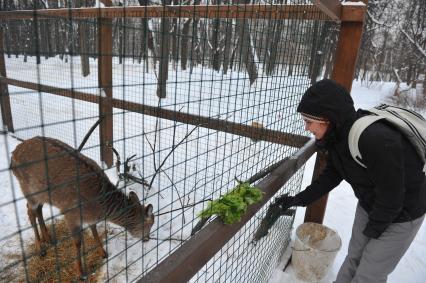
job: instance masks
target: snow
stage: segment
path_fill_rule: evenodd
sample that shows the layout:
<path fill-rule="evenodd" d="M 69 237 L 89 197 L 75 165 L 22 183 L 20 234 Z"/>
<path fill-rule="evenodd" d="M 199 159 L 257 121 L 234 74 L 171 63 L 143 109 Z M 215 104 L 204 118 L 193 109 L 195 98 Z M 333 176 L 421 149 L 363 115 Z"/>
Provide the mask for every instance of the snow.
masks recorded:
<path fill-rule="evenodd" d="M 366 6 L 366 4 L 364 2 L 360 1 L 355 2 L 349 1 L 351 2 L 342 2 L 341 5 L 348 6 Z"/>
<path fill-rule="evenodd" d="M 321 283 L 333 282 L 341 265 L 345 258 L 350 238 L 356 205 L 357 201 L 349 184 L 343 181 L 338 187 L 331 191 L 328 198 L 328 202 L 323 224 L 337 231 L 342 240 L 342 247 L 337 255 L 329 272 Z M 424 256 L 426 253 L 426 220 L 419 231 L 415 239 L 408 250 L 395 269 L 388 278 L 388 283 L 421 283 L 425 282 L 426 274 L 426 261 Z M 387 98 L 392 94 L 395 87 L 393 83 L 374 83 L 367 86 L 355 81 L 353 86 L 352 95 L 356 108 L 367 108 L 383 103 L 388 102 Z M 284 272 L 282 271 L 289 258 L 295 235 L 295 230 L 303 221 L 305 208 L 298 208 L 295 218 L 292 234 L 292 241 L 284 254 L 280 263 L 277 267 L 268 283 L 300 283 L 304 282 L 296 277 L 291 263 Z M 302 191 L 311 181 L 316 154 L 308 160 L 305 168 L 305 172 L 302 184 Z"/>
<path fill-rule="evenodd" d="M 134 164 L 143 177 L 149 182 L 155 173 L 155 167 L 163 163 L 173 147 L 195 128 L 191 135 L 173 151 L 156 177 L 151 190 L 144 190 L 142 185 L 134 184 L 120 189 L 135 191 L 144 204 L 154 204 L 154 214 L 163 214 L 156 218 L 151 234 L 154 239 L 144 243 L 127 236 L 124 229 L 108 223 L 107 247 L 108 261 L 102 268 L 101 280 L 132 281 L 161 261 L 181 245 L 180 240 L 166 240 L 170 237 L 184 240 L 189 237 L 197 214 L 206 203 L 200 203 L 190 209 L 178 210 L 184 205 L 196 203 L 207 198 L 215 198 L 235 186 L 234 176 L 243 180 L 281 159 L 296 152 L 296 148 L 261 142 L 255 143 L 249 139 L 190 125 L 114 109 L 114 146 L 119 153 L 122 161 L 136 153 L 139 158 Z M 193 72 L 176 70 L 170 67 L 167 88 L 168 97 L 159 102 L 155 92 L 157 79 L 151 66 L 149 72 L 144 72 L 146 63 L 133 64 L 130 59 L 121 64 L 114 57 L 113 72 L 114 98 L 172 110 L 192 114 L 202 115 L 238 123 L 249 124 L 255 121 L 270 129 L 277 130 L 295 127 L 295 134 L 302 134 L 303 123 L 296 112 L 297 100 L 294 95 L 284 101 L 280 96 L 283 89 L 299 94 L 308 86 L 310 81 L 306 76 L 278 77 L 259 77 L 252 86 L 246 74 L 230 70 L 226 75 L 209 69 L 193 67 Z M 76 148 L 90 128 L 98 118 L 98 106 L 93 103 L 84 102 L 46 93 L 42 94 L 13 86 L 9 86 L 10 97 L 16 135 L 23 139 L 41 135 L 57 138 Z M 19 142 L 9 135 L 0 135 L 0 153 L 7 158 L 0 159 L 0 183 L 4 189 L 0 197 L 0 270 L 18 259 L 26 243 L 33 243 L 33 234 L 26 213 L 26 202 L 13 175 L 9 172 L 10 154 Z M 36 65 L 35 57 L 28 57 L 28 62 L 23 69 L 22 58 L 6 58 L 8 77 L 63 88 L 71 88 L 97 96 L 102 95 L 97 85 L 97 60 L 90 59 L 90 76 L 82 77 L 78 57 L 68 57 L 68 64 L 56 57 L 42 60 L 42 64 Z M 99 153 L 99 131 L 95 130 L 81 152 L 101 165 Z M 220 268 L 221 260 L 209 264 L 210 268 L 220 270 L 220 276 L 238 276 L 232 269 Z M 47 221 L 60 215 L 59 211 L 46 205 L 43 210 Z M 248 243 L 235 245 L 241 258 L 254 249 L 245 248 Z M 118 180 L 115 170 L 105 170 L 113 184 Z M 252 231 L 246 229 L 239 235 L 247 238 Z M 255 254 L 271 253 L 258 247 Z M 199 282 L 209 273 L 200 271 Z M 273 103 L 265 103 L 265 99 L 273 99 Z M 300 171 L 296 180 L 301 181 Z M 125 263 L 132 263 L 127 269 Z M 4 255 L 13 254 L 13 258 Z M 102 226 L 97 228 L 102 232 Z"/>
<path fill-rule="evenodd" d="M 160 213 L 181 207 L 180 199 L 172 195 L 178 193 L 186 194 L 185 203 L 195 203 L 207 195 L 220 194 L 216 187 L 240 174 L 238 163 L 243 161 L 247 164 L 257 164 L 247 174 L 255 173 L 257 168 L 264 168 L 274 162 L 269 151 L 259 151 L 261 142 L 253 145 L 250 140 L 233 143 L 233 135 L 198 128 L 164 165 L 164 171 L 169 172 L 176 185 L 184 190 L 175 192 L 166 176 L 162 175 L 157 178 L 149 195 L 138 195 L 154 205 L 154 212 Z M 170 84 L 170 92 L 178 91 L 185 95 L 174 97 L 168 97 L 162 101 L 163 108 L 196 114 L 200 111 L 208 111 L 209 116 L 240 123 L 251 123 L 256 113 L 251 113 L 254 103 L 264 119 L 257 121 L 272 129 L 281 129 L 285 125 L 275 122 L 283 117 L 284 113 L 276 111 L 268 116 L 260 97 L 265 95 L 262 83 L 263 79 L 276 90 L 267 94 L 275 97 L 278 106 L 293 109 L 297 102 L 293 99 L 278 102 L 280 83 L 261 78 L 252 86 L 237 73 L 224 76 L 208 70 L 201 72 L 194 67 L 194 73 L 179 72 L 179 78 L 170 76 L 169 81 L 185 81 L 189 84 Z M 28 93 L 22 89 L 10 86 L 9 90 L 13 99 L 12 112 L 15 107 L 27 114 L 15 117 L 20 137 L 26 138 L 41 134 L 60 138 L 76 148 L 97 117 L 97 105 L 84 102 L 78 102 L 48 94 L 41 96 L 36 92 Z M 164 120 L 160 120 L 161 137 L 155 135 L 156 118 L 132 114 L 120 115 L 119 111 L 115 111 L 114 124 L 114 138 L 123 141 L 115 144 L 123 160 L 135 152 L 143 151 L 145 164 L 141 169 L 144 177 L 151 177 L 154 171 L 150 163 L 161 164 L 171 147 L 195 127 Z M 26 202 L 15 179 L 8 171 L 10 154 L 20 141 L 8 135 L 0 135 L 0 154 L 7 158 L 0 158 L 0 187 L 4 189 L 0 195 L 0 270 L 8 264 L 6 255 L 19 253 L 24 242 L 33 241 L 33 234 L 26 213 Z M 177 248 L 181 242 L 153 240 L 143 244 L 127 236 L 122 229 L 108 224 L 108 271 L 114 276 L 125 267 L 125 262 L 132 262 L 131 267 L 112 279 L 118 282 L 131 281 Z M 97 95 L 102 95 L 97 87 L 96 63 L 91 59 L 91 73 L 86 79 L 79 76 L 77 63 L 67 69 L 59 58 L 51 58 L 34 69 L 20 67 L 13 60 L 22 62 L 22 58 L 8 58 L 7 63 L 8 76 L 49 85 L 80 90 Z M 356 201 L 348 184 L 342 184 L 330 194 L 324 224 L 336 230 L 342 238 L 343 245 L 327 278 L 332 279 L 344 257 L 349 239 Z M 145 83 L 157 80 L 153 74 L 141 72 L 139 66 L 114 64 L 114 85 L 133 83 L 113 93 L 115 98 L 133 101 L 157 107 L 158 100 L 155 95 L 155 84 Z M 421 256 L 426 252 L 426 235 L 424 224 L 412 246 L 390 278 L 391 282 L 417 282 L 426 275 L 426 265 Z M 160 216 L 155 223 L 153 237 L 162 238 L 170 237 L 186 239 L 190 235 L 192 215 L 202 208 L 201 204 L 184 212 L 180 211 Z M 394 92 L 395 84 L 381 83 L 371 83 L 367 86 L 355 81 L 353 94 L 357 107 L 367 108 L 382 102 Z M 99 163 L 98 131 L 95 131 L 82 152 Z M 291 265 L 286 273 L 282 273 L 280 265 L 269 282 L 299 282 L 294 278 Z M 130 144 L 126 139 L 130 133 L 140 132 L 141 127 L 152 144 L 157 139 L 157 154 L 153 154 L 144 136 L 135 136 Z M 222 92 L 241 93 L 241 98 L 245 95 L 255 93 L 250 99 L 242 99 L 230 104 L 221 96 Z M 302 188 L 310 182 L 314 159 L 310 158 L 307 166 Z M 303 123 L 297 115 L 286 116 L 290 125 L 301 128 Z M 293 76 L 293 83 L 305 87 L 310 83 L 307 79 Z M 45 219 L 60 214 L 57 209 L 45 207 Z M 188 169 L 174 172 L 173 162 L 184 162 Z M 304 209 L 298 209 L 294 228 L 303 221 Z M 271 148 L 288 156 L 294 150 L 277 146 Z M 113 184 L 117 181 L 115 171 L 106 170 Z M 203 104 L 201 97 L 203 93 L 212 97 L 208 104 Z M 140 192 L 141 188 L 133 184 L 129 189 Z M 212 160 L 223 160 L 223 162 L 210 166 Z M 236 152 L 231 159 L 226 157 L 228 152 Z M 194 189 L 201 187 L 205 190 L 201 194 Z M 233 113 L 225 117 L 219 115 L 223 113 Z M 165 200 L 159 197 L 158 187 Z M 183 183 L 175 183 L 183 176 Z M 219 173 L 227 176 L 217 179 Z M 184 188 L 192 188 L 193 192 L 188 192 Z M 108 279 L 106 272 L 101 279 Z M 79 61 L 71 57 L 69 62 Z M 59 71 L 52 74 L 51 69 Z M 28 57 L 29 62 L 35 58 Z M 231 79 L 237 82 L 230 84 Z M 176 202 L 170 203 L 170 198 Z M 143 84 L 142 94 L 140 89 Z"/>

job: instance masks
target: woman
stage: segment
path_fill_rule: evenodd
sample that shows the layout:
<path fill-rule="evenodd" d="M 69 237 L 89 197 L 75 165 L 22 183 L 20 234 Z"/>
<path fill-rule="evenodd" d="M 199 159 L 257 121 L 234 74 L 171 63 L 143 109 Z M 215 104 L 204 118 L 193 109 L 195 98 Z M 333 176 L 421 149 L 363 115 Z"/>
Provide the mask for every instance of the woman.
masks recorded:
<path fill-rule="evenodd" d="M 346 89 L 331 80 L 321 80 L 310 87 L 303 96 L 297 110 L 305 121 L 305 128 L 314 134 L 318 148 L 327 151 L 327 166 L 317 179 L 303 191 L 293 197 L 281 197 L 281 206 L 284 210 L 293 205 L 306 206 L 329 192 L 344 179 L 351 185 L 358 200 L 357 208 L 347 255 L 339 271 L 335 282 L 340 283 L 350 282 L 355 283 L 386 282 L 388 276 L 394 269 L 412 242 L 422 223 L 426 209 L 426 184 L 422 161 L 411 144 L 400 132 L 384 122 L 378 121 L 366 128 L 359 140 L 359 148 L 366 168 L 361 167 L 352 157 L 349 150 L 348 137 L 351 127 L 356 120 L 367 113 L 362 110 L 355 111 L 352 98 Z"/>

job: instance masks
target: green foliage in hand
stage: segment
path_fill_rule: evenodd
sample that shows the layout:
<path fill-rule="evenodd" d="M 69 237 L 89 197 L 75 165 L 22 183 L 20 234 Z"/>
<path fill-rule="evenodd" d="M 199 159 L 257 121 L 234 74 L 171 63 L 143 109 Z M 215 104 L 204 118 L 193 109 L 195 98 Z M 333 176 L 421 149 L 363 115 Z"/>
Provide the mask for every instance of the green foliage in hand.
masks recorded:
<path fill-rule="evenodd" d="M 248 206 L 261 200 L 262 196 L 262 191 L 253 186 L 248 183 L 241 183 L 231 191 L 217 199 L 208 203 L 207 208 L 200 212 L 198 216 L 202 218 L 207 218 L 213 215 L 218 215 L 222 219 L 225 224 L 232 224 L 236 222 L 240 221 L 241 217 L 246 211 Z"/>

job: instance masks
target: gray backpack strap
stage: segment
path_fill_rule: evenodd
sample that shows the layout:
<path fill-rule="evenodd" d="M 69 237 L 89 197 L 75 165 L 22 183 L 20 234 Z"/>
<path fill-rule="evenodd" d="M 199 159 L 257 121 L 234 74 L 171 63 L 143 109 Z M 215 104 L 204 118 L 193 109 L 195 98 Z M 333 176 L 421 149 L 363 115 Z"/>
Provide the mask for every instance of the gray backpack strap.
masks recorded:
<path fill-rule="evenodd" d="M 385 118 L 374 115 L 368 115 L 362 117 L 355 121 L 350 130 L 348 138 L 348 143 L 350 152 L 354 160 L 361 166 L 365 168 L 367 167 L 361 162 L 362 158 L 358 145 L 360 136 L 366 128 L 375 122 Z"/>

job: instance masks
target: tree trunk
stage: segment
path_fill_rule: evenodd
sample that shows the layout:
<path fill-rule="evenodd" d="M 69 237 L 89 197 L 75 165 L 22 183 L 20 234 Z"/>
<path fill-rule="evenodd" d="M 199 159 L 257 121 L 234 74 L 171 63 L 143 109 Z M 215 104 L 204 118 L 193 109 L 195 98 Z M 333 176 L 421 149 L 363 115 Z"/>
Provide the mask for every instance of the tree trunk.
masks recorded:
<path fill-rule="evenodd" d="M 153 63 L 155 69 L 157 57 L 154 44 L 154 38 L 151 30 L 150 29 L 148 24 L 149 18 L 145 18 L 141 19 L 142 23 L 142 27 L 141 44 L 142 49 L 140 53 L 142 56 L 146 61 L 146 66 L 147 70 L 145 71 L 148 71 L 148 50 L 151 50 Z M 148 6 L 149 3 L 148 0 L 138 0 L 140 6 Z"/>
<path fill-rule="evenodd" d="M 188 58 L 189 32 L 191 24 L 191 18 L 189 18 L 185 20 L 185 21 L 182 28 L 182 36 L 180 54 L 181 52 L 181 59 L 180 57 L 181 63 L 181 68 L 182 70 L 186 70 L 187 60 Z"/>
<path fill-rule="evenodd" d="M 232 26 L 233 20 L 228 18 L 225 30 L 225 39 L 223 55 L 223 73 L 226 74 L 229 67 L 230 61 L 233 33 L 233 29 Z"/>
<path fill-rule="evenodd" d="M 270 48 L 274 43 L 274 36 L 277 29 L 277 27 L 279 20 L 269 19 L 264 21 L 268 22 L 267 23 L 267 27 L 266 34 L 263 30 L 259 31 L 256 31 L 257 36 L 259 36 L 259 38 L 260 44 L 258 45 L 257 52 L 259 58 L 263 58 L 262 62 L 263 64 L 264 73 L 268 72 L 267 71 L 267 67 L 269 60 L 269 59 L 271 52 Z"/>
<path fill-rule="evenodd" d="M 256 63 L 255 65 L 253 49 L 251 42 L 250 29 L 248 22 L 246 20 L 236 19 L 236 33 L 238 36 L 238 42 L 237 46 L 239 47 L 241 53 L 241 57 L 240 68 L 242 63 L 244 63 L 250 79 L 250 84 L 253 84 L 258 77 Z M 233 4 L 247 4 L 250 2 L 247 0 L 235 0 Z"/>
<path fill-rule="evenodd" d="M 220 57 L 221 54 L 219 46 L 220 30 L 220 19 L 213 19 L 212 22 L 212 31 L 210 40 L 212 49 L 212 66 L 214 70 L 219 71 L 220 69 L 221 62 Z M 219 5 L 221 4 L 221 0 L 213 0 L 213 4 L 215 5 Z"/>
<path fill-rule="evenodd" d="M 178 28 L 178 20 L 177 18 L 173 18 L 171 26 L 172 26 L 171 35 L 171 51 L 172 59 L 175 65 L 178 63 L 179 56 L 179 52 Z"/>
<path fill-rule="evenodd" d="M 133 65 L 135 63 L 136 55 L 136 27 L 133 21 L 132 28 L 132 47 L 131 51 L 132 57 L 132 61 Z"/>
<path fill-rule="evenodd" d="M 180 23 L 180 19 L 179 18 L 179 22 L 177 18 L 173 18 L 172 22 L 171 41 L 172 46 L 171 47 L 172 60 L 173 60 L 175 67 L 178 63 L 179 57 L 179 43 L 178 32 L 179 28 L 178 23 Z M 180 5 L 180 1 L 178 0 L 173 0 L 173 4 L 177 6 L 178 5 Z"/>
<path fill-rule="evenodd" d="M 157 92 L 157 96 L 160 98 L 166 98 L 166 90 L 168 75 L 169 49 L 170 51 L 170 22 L 169 18 L 162 18 L 161 21 L 160 47 L 160 55 L 161 53 L 160 59 L 158 79 Z M 163 0 L 163 5 L 170 5 L 171 1 L 169 0 Z"/>
<path fill-rule="evenodd" d="M 84 19 L 83 19 L 78 22 L 78 27 L 79 47 L 81 63 L 81 68 L 83 77 L 87 77 L 90 73 L 90 69 L 87 44 L 89 40 L 88 36 L 87 35 L 87 25 Z M 76 2 L 76 8 L 79 8 L 84 6 L 83 4 L 83 0 L 79 0 L 77 1 Z"/>
<path fill-rule="evenodd" d="M 78 23 L 78 28 L 80 48 L 81 65 L 82 71 L 82 75 L 85 77 L 89 75 L 90 73 L 90 69 L 88 51 L 87 42 L 88 44 L 87 29 L 87 24 L 83 21 L 82 21 Z"/>
<path fill-rule="evenodd" d="M 275 68 L 275 66 L 277 62 L 277 53 L 279 48 L 278 48 L 281 38 L 282 30 L 284 27 L 284 20 L 278 20 L 275 30 L 273 34 L 272 41 L 269 47 L 267 59 L 265 57 L 266 67 L 266 74 L 270 76 L 273 72 Z"/>
<path fill-rule="evenodd" d="M 317 66 L 319 62 L 318 62 L 320 58 L 319 58 L 318 54 L 320 50 L 321 45 L 318 39 L 318 29 L 319 23 L 315 20 L 314 25 L 312 31 L 312 44 L 311 48 L 309 64 L 308 69 L 308 74 L 311 80 L 311 84 L 315 83 L 316 82 L 317 72 L 318 67 Z"/>
<path fill-rule="evenodd" d="M 423 75 L 422 79 L 423 79 L 422 83 L 423 91 L 423 98 L 426 99 L 426 71 Z"/>

